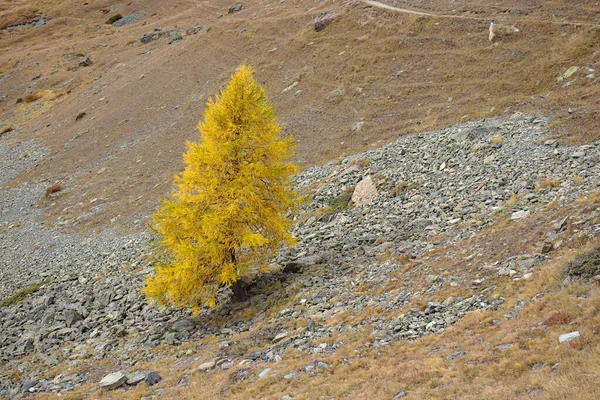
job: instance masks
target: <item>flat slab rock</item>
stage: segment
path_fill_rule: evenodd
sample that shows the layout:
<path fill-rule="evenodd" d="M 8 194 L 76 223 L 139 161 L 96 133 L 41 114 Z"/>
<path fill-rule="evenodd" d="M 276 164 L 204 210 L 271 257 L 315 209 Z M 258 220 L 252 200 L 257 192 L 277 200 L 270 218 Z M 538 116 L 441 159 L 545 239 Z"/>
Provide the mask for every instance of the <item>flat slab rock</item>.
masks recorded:
<path fill-rule="evenodd" d="M 103 377 L 99 384 L 100 388 L 107 390 L 112 390 L 116 389 L 121 386 L 127 381 L 127 377 L 119 371 L 107 375 Z"/>

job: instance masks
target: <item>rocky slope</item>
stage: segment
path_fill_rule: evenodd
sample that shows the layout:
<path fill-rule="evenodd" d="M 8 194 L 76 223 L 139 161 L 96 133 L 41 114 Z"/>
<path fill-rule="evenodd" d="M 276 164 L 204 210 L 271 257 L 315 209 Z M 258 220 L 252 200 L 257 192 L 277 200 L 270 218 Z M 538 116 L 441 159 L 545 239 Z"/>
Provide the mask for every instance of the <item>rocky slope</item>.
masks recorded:
<path fill-rule="evenodd" d="M 485 119 L 403 138 L 385 146 L 319 167 L 309 168 L 296 177 L 297 189 L 312 196 L 293 229 L 300 245 L 282 250 L 271 266 L 272 273 L 256 278 L 250 285 L 251 304 L 232 304 L 224 290 L 217 308 L 193 316 L 185 311 L 159 311 L 146 303 L 139 290 L 145 278 L 152 271 L 148 233 L 126 234 L 108 230 L 93 238 L 55 232 L 41 224 L 36 202 L 44 191 L 43 185 L 25 184 L 0 192 L 0 243 L 0 298 L 6 299 L 18 289 L 39 282 L 22 300 L 0 307 L 1 393 L 11 397 L 34 392 L 62 392 L 97 381 L 93 370 L 82 368 L 95 360 L 111 360 L 122 370 L 133 370 L 138 363 L 157 360 L 182 344 L 192 356 L 194 347 L 212 338 L 220 343 L 212 357 L 191 357 L 190 363 L 216 360 L 204 368 L 230 369 L 242 360 L 249 365 L 269 364 L 281 360 L 290 348 L 307 355 L 334 354 L 342 344 L 328 339 L 360 329 L 370 330 L 374 339 L 364 346 L 370 349 L 441 332 L 475 310 L 495 310 L 504 307 L 504 298 L 490 295 L 484 281 L 500 276 L 527 280 L 549 253 L 562 245 L 567 219 L 559 220 L 534 243 L 535 252 L 511 254 L 484 267 L 469 265 L 469 254 L 464 255 L 464 267 L 442 275 L 428 273 L 427 254 L 477 236 L 480 231 L 501 222 L 518 223 L 549 207 L 563 207 L 594 192 L 600 183 L 600 144 L 569 148 L 546 138 L 546 119 L 517 113 L 507 120 Z M 0 140 L 7 168 L 2 168 L 1 184 L 48 155 L 36 142 L 12 142 L 10 134 Z M 599 210 L 593 208 L 580 215 L 575 223 L 582 236 L 592 238 L 600 233 Z M 462 294 L 435 301 L 425 300 L 448 288 L 463 288 Z M 318 359 L 292 374 L 306 374 L 323 367 Z M 57 368 L 81 372 L 51 374 Z M 395 290 L 386 290 L 391 281 L 397 283 Z M 415 307 L 415 301 L 425 301 L 424 307 Z M 520 310 L 516 305 L 507 318 Z"/>

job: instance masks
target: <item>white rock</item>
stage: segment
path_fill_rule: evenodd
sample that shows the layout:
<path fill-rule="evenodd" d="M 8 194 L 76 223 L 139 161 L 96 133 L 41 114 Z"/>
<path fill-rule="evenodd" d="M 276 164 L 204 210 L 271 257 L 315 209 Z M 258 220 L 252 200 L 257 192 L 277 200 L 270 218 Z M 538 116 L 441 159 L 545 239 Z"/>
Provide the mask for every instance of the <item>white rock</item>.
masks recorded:
<path fill-rule="evenodd" d="M 574 339 L 576 339 L 580 337 L 580 335 L 579 331 L 575 331 L 569 333 L 560 335 L 558 339 L 559 343 L 563 343 L 568 342 Z"/>
<path fill-rule="evenodd" d="M 267 375 L 271 370 L 271 368 L 267 368 L 263 370 L 258 374 L 259 378 L 261 378 Z"/>
<path fill-rule="evenodd" d="M 289 86 L 282 90 L 282 93 L 285 93 L 291 90 L 296 87 L 299 83 L 297 81 L 293 83 Z"/>
<path fill-rule="evenodd" d="M 519 220 L 524 218 L 528 216 L 531 213 L 527 210 L 522 210 L 512 213 L 512 214 L 510 218 L 512 220 Z"/>
<path fill-rule="evenodd" d="M 119 371 L 107 375 L 100 380 L 99 386 L 103 389 L 108 390 L 112 390 L 117 388 L 121 386 L 126 382 L 127 378 L 124 374 Z"/>

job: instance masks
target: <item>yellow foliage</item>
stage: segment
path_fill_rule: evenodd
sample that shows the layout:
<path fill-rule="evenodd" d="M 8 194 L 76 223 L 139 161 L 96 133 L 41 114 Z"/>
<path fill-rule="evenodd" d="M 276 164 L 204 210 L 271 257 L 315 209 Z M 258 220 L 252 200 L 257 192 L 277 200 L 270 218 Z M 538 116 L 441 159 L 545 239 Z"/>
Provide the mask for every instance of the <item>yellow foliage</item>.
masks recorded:
<path fill-rule="evenodd" d="M 280 245 L 293 245 L 294 239 L 288 232 L 291 225 L 290 215 L 295 214 L 300 198 L 291 188 L 290 176 L 298 171 L 298 167 L 289 161 L 293 154 L 293 138 L 280 138 L 281 127 L 277 123 L 272 104 L 267 102 L 264 89 L 254 81 L 252 68 L 240 66 L 225 89 L 214 99 L 209 100 L 203 121 L 198 126 L 201 136 L 201 142 L 188 142 L 184 156 L 185 170 L 175 178 L 175 187 L 169 199 L 164 200 L 161 208 L 153 215 L 152 227 L 162 238 L 162 246 L 168 255 L 167 260 L 158 265 L 154 276 L 149 277 L 143 290 L 152 299 L 163 305 L 192 308 L 196 312 L 203 303 L 213 307 L 218 286 L 231 286 L 246 273 L 250 265 L 257 265 L 263 269 Z"/>

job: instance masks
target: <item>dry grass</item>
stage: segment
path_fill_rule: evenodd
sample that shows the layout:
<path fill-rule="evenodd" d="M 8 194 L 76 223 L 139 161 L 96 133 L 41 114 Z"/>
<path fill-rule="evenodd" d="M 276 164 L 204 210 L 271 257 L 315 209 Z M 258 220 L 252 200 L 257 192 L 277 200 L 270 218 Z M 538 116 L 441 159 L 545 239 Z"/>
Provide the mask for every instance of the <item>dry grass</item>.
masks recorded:
<path fill-rule="evenodd" d="M 32 103 L 44 97 L 44 94 L 42 93 L 37 93 L 33 94 L 30 94 L 26 96 L 24 100 L 25 100 L 26 103 Z"/>
<path fill-rule="evenodd" d="M 46 189 L 44 197 L 47 199 L 53 194 L 58 192 L 62 190 L 63 189 L 61 185 L 58 183 L 54 183 L 54 184 L 50 186 Z"/>
<path fill-rule="evenodd" d="M 546 179 L 539 183 L 538 188 L 538 189 L 553 188 L 559 186 L 560 182 L 558 179 Z"/>

